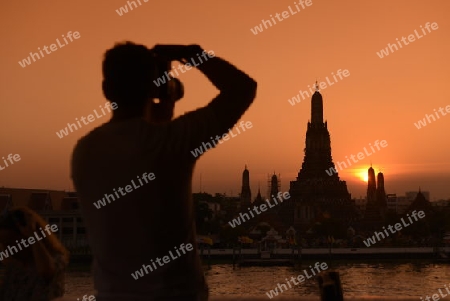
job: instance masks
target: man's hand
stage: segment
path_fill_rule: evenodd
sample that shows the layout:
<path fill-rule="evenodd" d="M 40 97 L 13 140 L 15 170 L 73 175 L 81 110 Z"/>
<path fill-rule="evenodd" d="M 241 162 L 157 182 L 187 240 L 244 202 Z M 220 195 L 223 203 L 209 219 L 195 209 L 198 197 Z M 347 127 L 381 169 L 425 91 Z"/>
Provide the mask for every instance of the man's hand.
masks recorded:
<path fill-rule="evenodd" d="M 155 45 L 153 50 L 158 56 L 165 57 L 172 61 L 178 61 L 184 64 L 186 63 L 197 54 L 201 54 L 204 51 L 199 45 L 194 44 L 190 45 Z"/>

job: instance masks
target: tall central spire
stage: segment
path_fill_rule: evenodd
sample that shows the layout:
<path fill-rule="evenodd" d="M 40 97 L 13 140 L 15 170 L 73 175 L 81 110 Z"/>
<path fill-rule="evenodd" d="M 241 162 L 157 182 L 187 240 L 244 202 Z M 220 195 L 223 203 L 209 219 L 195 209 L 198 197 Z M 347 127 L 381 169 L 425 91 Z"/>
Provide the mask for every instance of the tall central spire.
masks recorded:
<path fill-rule="evenodd" d="M 305 156 L 298 177 L 301 180 L 314 178 L 327 179 L 333 178 L 335 179 L 339 179 L 337 172 L 335 173 L 327 174 L 326 170 L 330 171 L 330 168 L 334 168 L 331 152 L 331 146 L 330 135 L 327 128 L 327 122 L 323 122 L 323 101 L 321 93 L 316 90 L 311 99 L 311 120 L 307 125 L 305 152 Z M 318 85 L 316 82 L 316 89 L 318 89 Z"/>
<path fill-rule="evenodd" d="M 311 123 L 315 125 L 322 125 L 323 123 L 323 101 L 322 96 L 318 91 L 318 86 L 316 81 L 316 92 L 313 94 L 311 102 Z"/>
<path fill-rule="evenodd" d="M 295 205 L 282 205 L 287 207 L 280 207 L 280 211 L 286 221 L 302 227 L 306 230 L 310 227 L 311 223 L 320 218 L 321 220 L 326 213 L 340 221 L 347 222 L 353 218 L 354 214 L 351 201 L 351 196 L 348 192 L 346 182 L 340 179 L 331 154 L 331 141 L 329 132 L 327 128 L 327 122 L 323 120 L 323 101 L 321 93 L 319 91 L 319 86 L 316 81 L 316 90 L 311 99 L 311 120 L 307 123 L 307 127 L 303 162 L 296 180 L 290 182 L 290 188 L 289 192 Z"/>

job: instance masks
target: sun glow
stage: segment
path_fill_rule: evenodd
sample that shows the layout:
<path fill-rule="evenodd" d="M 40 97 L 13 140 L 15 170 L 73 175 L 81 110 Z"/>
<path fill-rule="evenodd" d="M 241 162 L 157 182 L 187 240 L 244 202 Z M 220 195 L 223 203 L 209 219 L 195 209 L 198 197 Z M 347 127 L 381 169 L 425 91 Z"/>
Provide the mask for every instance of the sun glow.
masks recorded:
<path fill-rule="evenodd" d="M 357 175 L 362 181 L 367 182 L 368 182 L 368 171 L 364 169 L 365 170 L 362 170 L 358 171 Z"/>

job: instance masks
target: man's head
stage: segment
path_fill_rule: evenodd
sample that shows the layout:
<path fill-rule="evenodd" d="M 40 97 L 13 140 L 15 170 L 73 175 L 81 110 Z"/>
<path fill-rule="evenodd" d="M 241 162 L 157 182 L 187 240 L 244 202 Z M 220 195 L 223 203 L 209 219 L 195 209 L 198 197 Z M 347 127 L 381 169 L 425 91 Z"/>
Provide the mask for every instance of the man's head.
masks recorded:
<path fill-rule="evenodd" d="M 156 61 L 151 52 L 146 46 L 135 44 L 131 42 L 126 42 L 117 44 L 112 48 L 106 51 L 104 58 L 102 69 L 104 78 L 102 86 L 105 97 L 112 102 L 116 102 L 118 107 L 114 112 L 114 115 L 121 116 L 120 120 L 124 118 L 145 117 L 150 121 L 159 123 L 169 121 L 173 118 L 174 101 L 166 100 L 155 103 L 154 101 L 158 92 L 157 87 L 153 82 L 157 76 L 156 65 Z"/>

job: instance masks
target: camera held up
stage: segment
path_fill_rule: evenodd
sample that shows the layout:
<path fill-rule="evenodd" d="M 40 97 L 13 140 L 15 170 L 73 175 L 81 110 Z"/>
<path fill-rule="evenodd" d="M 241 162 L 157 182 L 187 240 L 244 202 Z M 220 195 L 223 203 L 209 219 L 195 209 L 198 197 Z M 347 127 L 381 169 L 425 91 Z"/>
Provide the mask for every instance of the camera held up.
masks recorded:
<path fill-rule="evenodd" d="M 159 45 L 150 50 L 151 54 L 155 61 L 155 69 L 153 73 L 155 79 L 160 78 L 164 78 L 167 74 L 171 75 L 170 71 L 172 68 L 172 61 L 177 59 L 173 56 L 174 50 L 181 46 Z M 163 102 L 166 100 L 171 101 L 177 101 L 184 96 L 184 87 L 180 80 L 176 78 L 171 77 L 171 80 L 169 80 L 164 84 L 157 87 L 155 96 L 153 97 L 158 99 Z"/>

